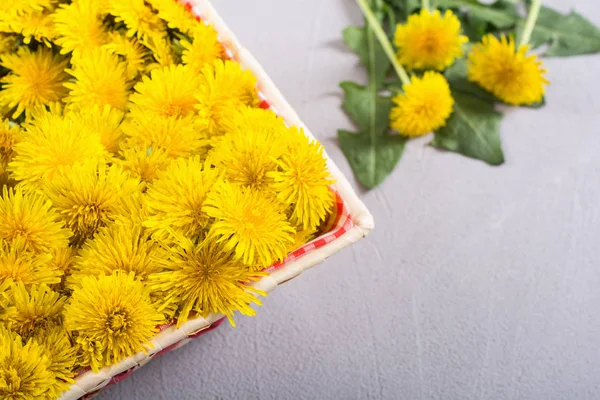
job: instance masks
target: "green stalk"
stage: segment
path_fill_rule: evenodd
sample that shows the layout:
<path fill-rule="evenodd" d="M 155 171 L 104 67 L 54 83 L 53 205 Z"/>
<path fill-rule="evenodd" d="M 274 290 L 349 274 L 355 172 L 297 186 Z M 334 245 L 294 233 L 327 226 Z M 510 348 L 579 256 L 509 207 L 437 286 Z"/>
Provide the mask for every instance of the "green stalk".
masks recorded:
<path fill-rule="evenodd" d="M 531 5 L 524 29 L 521 36 L 520 45 L 521 46 L 527 45 L 529 42 L 539 14 L 541 6 L 542 0 L 533 0 Z"/>
<path fill-rule="evenodd" d="M 398 62 L 391 44 L 380 23 L 367 3 L 367 0 L 356 0 L 368 23 L 381 45 L 388 58 L 392 64 L 398 76 L 403 84 L 410 84 L 410 79 L 407 73 L 404 69 Z"/>
<path fill-rule="evenodd" d="M 422 0 L 422 8 L 426 10 L 431 11 L 431 5 L 430 0 Z"/>

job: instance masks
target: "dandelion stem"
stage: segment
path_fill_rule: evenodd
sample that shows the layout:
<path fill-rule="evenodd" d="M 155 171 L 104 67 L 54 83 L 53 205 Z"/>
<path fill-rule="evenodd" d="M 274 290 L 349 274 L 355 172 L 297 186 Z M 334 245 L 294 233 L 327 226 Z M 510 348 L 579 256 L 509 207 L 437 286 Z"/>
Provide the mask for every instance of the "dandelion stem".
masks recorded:
<path fill-rule="evenodd" d="M 528 44 L 531 38 L 532 33 L 539 15 L 540 10 L 542 1 L 540 0 L 533 0 L 531 5 L 529 11 L 525 26 L 522 32 L 521 36 L 520 45 L 523 46 Z"/>
<path fill-rule="evenodd" d="M 422 0 L 422 8 L 426 10 L 431 11 L 431 5 L 430 0 Z"/>
<path fill-rule="evenodd" d="M 403 84 L 410 84 L 410 79 L 407 73 L 397 60 L 392 46 L 379 21 L 367 3 L 367 0 L 356 0 L 368 23 L 381 45 L 388 58 L 392 64 L 398 76 Z"/>

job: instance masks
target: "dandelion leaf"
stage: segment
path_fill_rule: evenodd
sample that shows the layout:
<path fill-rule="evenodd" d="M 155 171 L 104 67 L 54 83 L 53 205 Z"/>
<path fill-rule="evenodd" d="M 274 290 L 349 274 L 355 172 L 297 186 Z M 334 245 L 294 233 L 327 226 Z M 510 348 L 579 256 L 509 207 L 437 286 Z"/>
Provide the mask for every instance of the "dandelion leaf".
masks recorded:
<path fill-rule="evenodd" d="M 540 11 L 539 17 L 532 33 L 530 42 L 533 48 L 546 44 L 549 46 L 543 55 L 547 56 L 562 57 L 577 55 L 590 54 L 600 52 L 600 29 L 575 11 L 571 11 L 568 15 L 564 15 L 548 7 L 543 6 Z"/>
<path fill-rule="evenodd" d="M 437 148 L 459 153 L 466 156 L 483 161 L 491 165 L 501 165 L 504 161 L 499 132 L 500 122 L 502 114 L 494 110 L 494 104 L 471 95 L 455 91 L 453 94 L 455 101 L 454 111 L 446 126 L 435 132 L 434 139 L 431 144 Z"/>
<path fill-rule="evenodd" d="M 392 98 L 380 97 L 372 87 L 366 87 L 350 82 L 343 82 L 341 86 L 345 94 L 343 108 L 359 127 L 360 133 L 354 133 L 343 130 L 338 131 L 338 136 L 341 148 L 349 162 L 354 173 L 359 182 L 369 189 L 376 187 L 391 173 L 401 157 L 407 139 L 389 133 L 389 113 L 392 106 Z"/>

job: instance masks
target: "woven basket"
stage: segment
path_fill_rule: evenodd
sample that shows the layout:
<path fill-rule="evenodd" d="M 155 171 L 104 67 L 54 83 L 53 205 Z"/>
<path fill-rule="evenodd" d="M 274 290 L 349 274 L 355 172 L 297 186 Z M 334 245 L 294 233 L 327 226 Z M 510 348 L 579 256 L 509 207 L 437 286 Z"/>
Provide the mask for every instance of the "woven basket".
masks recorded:
<path fill-rule="evenodd" d="M 324 234 L 291 254 L 282 262 L 274 265 L 267 270 L 270 274 L 252 285 L 268 293 L 278 286 L 296 277 L 306 270 L 320 263 L 330 256 L 367 235 L 373 228 L 374 224 L 372 216 L 354 192 L 351 186 L 332 160 L 325 154 L 329 170 L 336 182 L 332 187 L 337 199 L 336 209 Z M 61 400 L 72 400 L 92 397 L 108 385 L 117 383 L 128 377 L 134 370 L 143 366 L 155 357 L 183 346 L 192 339 L 219 326 L 225 320 L 222 314 L 211 314 L 205 318 L 197 317 L 188 321 L 179 328 L 173 325 L 162 326 L 160 332 L 151 341 L 152 346 L 148 346 L 146 353 L 140 352 L 110 367 L 105 367 L 97 373 L 88 370 L 80 372 L 71 388 L 61 396 Z M 244 68 L 252 71 L 258 79 L 261 107 L 270 109 L 283 118 L 288 125 L 302 127 L 309 138 L 314 139 L 313 135 L 302 122 L 254 57 L 242 46 L 211 5 L 208 0 L 187 0 L 182 1 L 198 20 L 213 26 L 219 34 L 219 39 L 224 46 L 229 57 L 239 62 Z"/>

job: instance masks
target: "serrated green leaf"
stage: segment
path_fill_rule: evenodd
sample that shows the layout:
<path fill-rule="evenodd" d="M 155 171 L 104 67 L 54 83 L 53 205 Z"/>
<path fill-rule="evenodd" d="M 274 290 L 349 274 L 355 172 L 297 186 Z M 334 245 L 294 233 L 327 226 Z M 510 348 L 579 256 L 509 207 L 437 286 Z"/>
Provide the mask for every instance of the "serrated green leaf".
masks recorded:
<path fill-rule="evenodd" d="M 445 8 L 456 8 L 460 9 L 465 8 L 474 17 L 482 21 L 485 21 L 499 28 L 503 29 L 511 27 L 517 23 L 518 15 L 515 4 L 513 2 L 505 0 L 500 0 L 490 5 L 483 4 L 476 0 L 438 0 L 437 3 L 438 7 Z"/>
<path fill-rule="evenodd" d="M 531 36 L 530 43 L 534 48 L 545 44 L 550 44 L 544 55 L 551 56 L 561 57 L 595 53 L 600 52 L 600 29 L 579 14 L 572 10 L 568 15 L 564 15 L 548 7 L 542 6 L 538 19 Z M 520 23 L 521 31 L 523 23 Z"/>
<path fill-rule="evenodd" d="M 471 95 L 454 92 L 455 105 L 453 113 L 445 127 L 437 131 L 431 144 L 435 147 L 462 154 L 466 156 L 484 161 L 491 165 L 501 165 L 504 161 L 504 156 L 501 147 L 499 128 L 502 114 L 495 111 L 493 103 L 484 101 Z"/>
<path fill-rule="evenodd" d="M 361 184 L 370 189 L 376 187 L 391 173 L 401 157 L 406 140 L 398 135 L 390 135 L 388 126 L 390 110 L 392 106 L 392 99 L 379 96 L 374 86 L 364 87 L 351 82 L 343 82 L 341 86 L 345 94 L 345 99 L 343 105 L 344 109 L 360 128 L 360 133 L 354 133 L 342 130 L 338 132 L 340 145 L 355 175 Z"/>
<path fill-rule="evenodd" d="M 406 141 L 407 140 L 399 135 L 383 135 L 372 138 L 368 135 L 362 134 L 357 134 L 342 130 L 338 130 L 338 136 L 341 147 L 358 181 L 368 189 L 373 189 L 384 181 L 386 177 L 390 175 L 399 161 L 402 155 Z"/>
<path fill-rule="evenodd" d="M 389 115 L 392 103 L 391 99 L 372 94 L 370 89 L 352 82 L 343 82 L 339 85 L 344 91 L 345 96 L 342 106 L 343 108 L 357 125 L 361 132 L 365 132 L 372 131 L 376 134 L 380 135 L 387 130 L 389 122 Z"/>
<path fill-rule="evenodd" d="M 391 64 L 382 47 L 375 37 L 373 33 L 367 28 L 352 26 L 345 29 L 343 33 L 344 40 L 348 47 L 358 54 L 361 61 L 366 67 L 369 74 L 375 81 L 375 83 L 378 87 L 384 79 L 387 73 L 390 68 Z"/>

